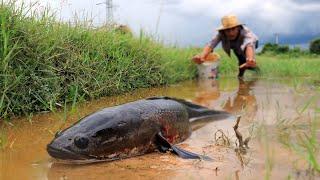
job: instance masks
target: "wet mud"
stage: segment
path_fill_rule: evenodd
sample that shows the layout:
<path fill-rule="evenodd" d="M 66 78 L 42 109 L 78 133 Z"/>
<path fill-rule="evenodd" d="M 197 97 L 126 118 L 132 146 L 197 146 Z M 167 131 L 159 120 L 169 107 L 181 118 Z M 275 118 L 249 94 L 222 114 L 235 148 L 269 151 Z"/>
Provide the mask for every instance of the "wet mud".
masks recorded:
<path fill-rule="evenodd" d="M 140 90 L 120 96 L 103 98 L 95 101 L 80 103 L 75 110 L 69 107 L 67 112 L 62 110 L 52 113 L 42 113 L 25 119 L 15 119 L 9 123 L 1 123 L 2 150 L 0 150 L 0 179 L 214 179 L 261 179 L 265 177 L 272 179 L 285 179 L 290 177 L 295 179 L 318 178 L 317 174 L 311 173 L 305 160 L 284 145 L 292 136 L 286 136 L 289 128 L 295 128 L 300 125 L 299 131 L 303 131 L 305 126 L 312 118 L 320 104 L 319 99 L 319 93 L 310 86 L 297 86 L 289 79 L 251 79 L 243 80 L 223 78 L 216 81 L 209 80 L 203 81 L 189 81 L 168 87 L 145 89 Z M 238 129 L 245 138 L 250 137 L 247 150 L 243 152 L 237 151 L 239 145 L 234 129 L 236 122 L 235 118 L 226 119 L 200 124 L 195 129 L 190 138 L 178 145 L 187 150 L 210 156 L 214 161 L 192 160 L 186 160 L 169 153 L 164 154 L 157 152 L 118 161 L 97 163 L 84 165 L 71 165 L 58 163 L 47 154 L 46 146 L 51 140 L 56 132 L 67 127 L 84 116 L 103 108 L 151 96 L 171 96 L 186 99 L 213 109 L 228 111 L 241 118 Z M 320 132 L 317 131 L 318 142 L 320 136 Z M 306 103 L 311 105 L 306 108 Z"/>

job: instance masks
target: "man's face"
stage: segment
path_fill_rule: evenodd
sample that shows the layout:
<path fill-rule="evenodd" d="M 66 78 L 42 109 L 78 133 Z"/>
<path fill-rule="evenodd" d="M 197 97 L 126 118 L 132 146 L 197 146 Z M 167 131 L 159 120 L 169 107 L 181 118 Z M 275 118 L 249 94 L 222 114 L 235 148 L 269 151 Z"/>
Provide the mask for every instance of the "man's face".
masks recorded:
<path fill-rule="evenodd" d="M 239 26 L 228 29 L 224 30 L 224 32 L 228 40 L 235 40 L 237 37 L 239 33 L 239 27 L 237 27 Z"/>

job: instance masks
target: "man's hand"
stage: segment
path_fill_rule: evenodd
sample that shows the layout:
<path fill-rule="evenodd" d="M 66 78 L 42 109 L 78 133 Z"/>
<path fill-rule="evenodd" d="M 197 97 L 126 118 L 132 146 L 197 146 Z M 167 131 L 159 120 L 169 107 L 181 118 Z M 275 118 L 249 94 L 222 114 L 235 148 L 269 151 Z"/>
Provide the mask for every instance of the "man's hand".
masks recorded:
<path fill-rule="evenodd" d="M 204 59 L 200 57 L 202 56 L 200 55 L 196 55 L 191 59 L 197 64 L 202 64 L 204 61 Z"/>
<path fill-rule="evenodd" d="M 252 67 L 252 68 L 256 67 L 256 62 L 254 58 L 254 49 L 252 45 L 248 45 L 246 48 L 245 52 L 247 59 L 246 57 L 246 62 L 244 66 L 245 67 L 249 68 Z"/>
<path fill-rule="evenodd" d="M 193 61 L 198 64 L 202 64 L 205 60 L 207 57 L 213 50 L 210 46 L 206 45 L 208 46 L 205 46 L 201 54 L 197 55 L 192 58 Z"/>
<path fill-rule="evenodd" d="M 252 68 L 256 67 L 256 63 L 255 59 L 253 59 L 247 58 L 246 63 L 246 67 L 252 67 Z"/>

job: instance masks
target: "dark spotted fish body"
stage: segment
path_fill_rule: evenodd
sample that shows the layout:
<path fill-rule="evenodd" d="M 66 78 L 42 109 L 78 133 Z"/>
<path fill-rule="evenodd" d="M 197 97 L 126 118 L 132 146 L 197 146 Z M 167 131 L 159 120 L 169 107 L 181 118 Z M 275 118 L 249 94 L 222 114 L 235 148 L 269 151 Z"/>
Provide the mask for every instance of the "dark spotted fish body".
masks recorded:
<path fill-rule="evenodd" d="M 188 154 L 189 152 L 172 147 L 173 144 L 179 143 L 185 140 L 190 136 L 192 131 L 190 121 L 191 118 L 199 119 L 212 116 L 219 114 L 230 115 L 224 112 L 211 110 L 204 107 L 193 104 L 183 100 L 165 97 L 159 98 L 151 98 L 137 101 L 113 107 L 106 108 L 85 117 L 72 126 L 57 134 L 55 138 L 47 147 L 48 152 L 53 158 L 64 160 L 78 162 L 93 162 L 102 160 L 107 161 L 126 158 L 140 155 L 155 151 L 157 149 L 163 151 L 175 149 L 174 152 L 179 155 L 179 151 Z"/>

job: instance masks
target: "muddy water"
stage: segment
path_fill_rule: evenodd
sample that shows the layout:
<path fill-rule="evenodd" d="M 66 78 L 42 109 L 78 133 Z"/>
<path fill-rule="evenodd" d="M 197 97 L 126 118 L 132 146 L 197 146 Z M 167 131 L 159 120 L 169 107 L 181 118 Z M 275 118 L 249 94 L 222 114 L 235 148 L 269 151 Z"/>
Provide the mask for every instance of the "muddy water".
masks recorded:
<path fill-rule="evenodd" d="M 290 128 L 291 120 L 308 123 L 316 107 L 320 107 L 320 103 L 317 99 L 319 95 L 315 87 L 306 83 L 301 83 L 296 80 L 272 79 L 252 79 L 241 81 L 234 79 L 221 79 L 217 81 L 190 81 L 168 87 L 141 90 L 121 96 L 104 98 L 96 101 L 81 103 L 76 109 L 52 113 L 46 113 L 23 119 L 14 120 L 10 123 L 1 124 L 0 137 L 2 141 L 3 150 L 0 150 L 0 179 L 214 179 L 261 179 L 266 176 L 275 179 L 284 179 L 290 177 L 297 179 L 303 179 L 310 176 L 307 170 L 308 166 L 302 158 L 286 148 L 280 140 L 282 136 L 279 132 L 279 127 Z M 236 140 L 232 126 L 236 123 L 233 118 L 207 123 L 193 133 L 189 139 L 179 145 L 185 149 L 212 157 L 215 161 L 184 160 L 170 154 L 153 153 L 138 157 L 118 161 L 85 165 L 71 165 L 59 164 L 49 157 L 46 151 L 46 144 L 52 139 L 55 132 L 68 126 L 82 117 L 103 108 L 147 97 L 160 95 L 171 96 L 187 99 L 199 104 L 216 109 L 229 111 L 235 115 L 241 115 L 240 130 L 245 138 L 251 135 L 252 139 L 249 143 L 250 149 L 244 154 L 236 152 Z M 229 139 L 230 145 L 222 140 L 222 131 Z M 312 104 L 306 108 L 306 104 Z"/>

